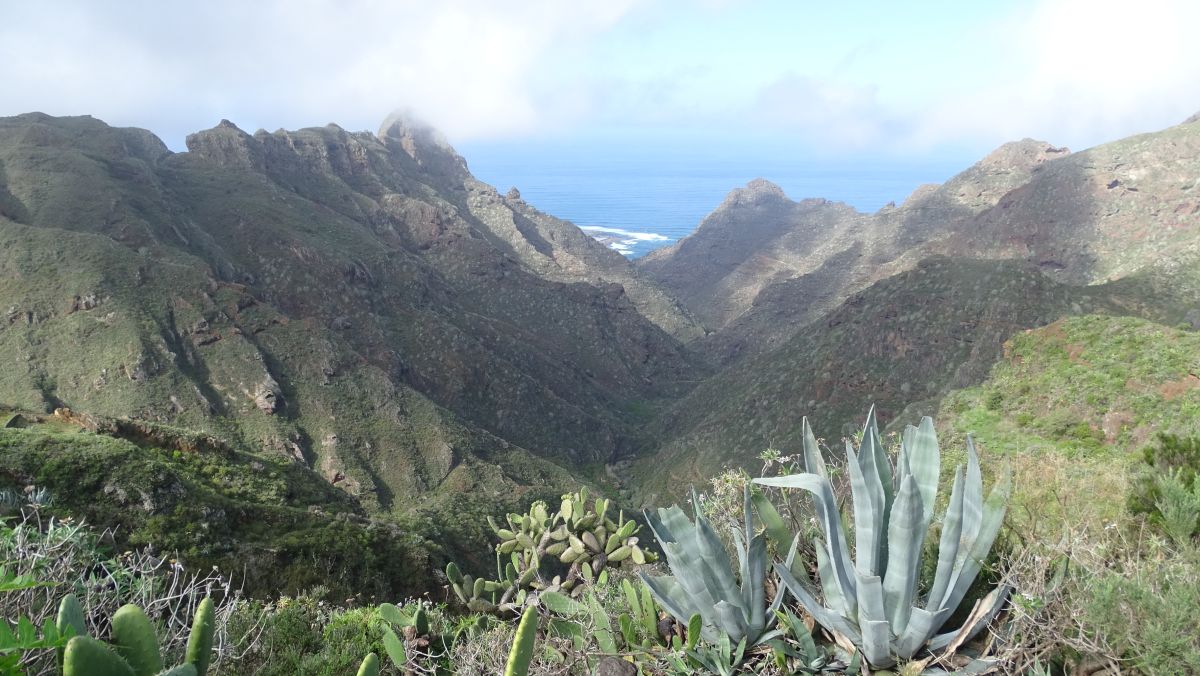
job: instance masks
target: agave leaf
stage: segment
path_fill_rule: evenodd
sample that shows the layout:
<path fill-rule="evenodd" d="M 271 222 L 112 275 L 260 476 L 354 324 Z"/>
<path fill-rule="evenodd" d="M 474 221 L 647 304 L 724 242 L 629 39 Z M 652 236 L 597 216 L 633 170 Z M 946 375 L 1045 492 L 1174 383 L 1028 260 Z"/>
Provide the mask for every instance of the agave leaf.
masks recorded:
<path fill-rule="evenodd" d="M 883 621 L 887 620 L 881 577 L 872 575 L 866 575 L 856 570 L 857 582 L 858 619 L 860 624 L 870 621 Z"/>
<path fill-rule="evenodd" d="M 902 439 L 902 446 L 909 470 L 917 482 L 921 494 L 924 510 L 924 517 L 927 525 L 932 519 L 938 490 L 940 467 L 940 452 L 932 418 L 926 416 L 921 419 L 919 427 L 907 426 Z"/>
<path fill-rule="evenodd" d="M 727 586 L 718 580 L 707 560 L 713 553 L 711 544 L 696 544 L 704 541 L 704 533 L 697 525 L 693 525 L 679 508 L 674 506 L 668 509 L 658 509 L 657 514 L 647 511 L 645 515 L 652 531 L 663 549 L 672 570 L 678 572 L 675 576 L 677 583 L 688 596 L 695 598 L 694 603 L 704 608 L 718 602 L 709 589 L 721 589 Z M 719 556 L 728 564 L 728 557 L 722 546 Z"/>
<path fill-rule="evenodd" d="M 915 655 L 926 643 L 933 634 L 949 617 L 954 609 L 942 609 L 936 612 L 932 612 L 919 608 L 913 608 L 907 625 L 904 631 L 893 643 L 892 650 L 899 659 L 908 659 Z"/>
<path fill-rule="evenodd" d="M 752 539 L 748 552 L 748 565 L 744 567 L 742 583 L 743 589 L 743 597 L 747 598 L 748 622 L 752 635 L 761 633 L 766 625 L 767 619 L 765 614 L 766 610 L 765 587 L 767 562 L 766 539 L 762 534 Z"/>
<path fill-rule="evenodd" d="M 883 593 L 887 615 L 894 633 L 900 634 L 906 629 L 916 591 L 920 566 L 919 562 L 926 531 L 922 498 L 916 479 L 911 474 L 903 479 L 900 491 L 893 506 L 888 531 L 889 553 L 889 563 L 883 582 Z"/>
<path fill-rule="evenodd" d="M 763 524 L 768 535 L 775 544 L 777 550 L 783 552 L 794 537 L 775 507 L 762 491 L 754 489 L 751 494 L 751 498 L 754 508 Z"/>
<path fill-rule="evenodd" d="M 939 610 L 954 573 L 960 544 L 963 521 L 963 505 L 965 498 L 963 468 L 959 465 L 955 470 L 955 477 L 950 499 L 943 522 L 939 548 L 939 557 L 934 579 L 925 607 L 929 611 Z"/>
<path fill-rule="evenodd" d="M 806 472 L 814 474 L 828 479 L 828 472 L 819 446 L 807 417 L 802 417 L 802 423 L 803 455 Z"/>
<path fill-rule="evenodd" d="M 794 577 L 786 567 L 776 562 L 775 570 L 781 581 L 796 598 L 808 613 L 813 616 L 816 622 L 847 637 L 851 641 L 856 644 L 861 643 L 861 635 L 857 626 L 838 613 L 831 611 L 818 602 L 809 590 Z"/>
<path fill-rule="evenodd" d="M 1012 588 L 1007 585 L 1001 585 L 995 589 L 983 598 L 977 601 L 966 621 L 958 630 L 936 636 L 929 641 L 930 650 L 940 650 L 944 648 L 951 653 L 955 651 L 963 644 L 975 637 L 985 627 L 990 623 L 1002 608 Z"/>
<path fill-rule="evenodd" d="M 822 541 L 817 540 L 814 547 L 818 566 L 818 575 L 823 595 L 827 603 L 832 610 L 846 617 L 853 618 L 857 616 L 857 599 L 847 599 L 842 588 L 838 583 L 829 560 L 825 545 Z"/>
<path fill-rule="evenodd" d="M 880 479 L 884 495 L 884 518 L 886 522 L 894 496 L 892 481 L 883 481 L 884 477 L 891 478 L 893 471 L 887 457 L 887 453 L 882 441 L 877 422 L 874 404 L 870 409 L 864 429 L 862 445 L 860 447 L 860 455 L 867 456 L 869 451 L 869 461 L 873 466 L 876 474 Z"/>
<path fill-rule="evenodd" d="M 890 630 L 889 623 L 885 620 L 879 621 L 859 621 L 862 629 L 862 651 L 868 663 L 877 668 L 886 668 L 895 664 L 895 660 L 891 653 Z"/>
<path fill-rule="evenodd" d="M 700 610 L 693 602 L 692 597 L 685 592 L 674 576 L 650 576 L 643 573 L 638 574 L 650 590 L 657 603 L 675 618 L 689 618 L 693 616 L 702 617 Z M 706 641 L 710 637 L 706 635 Z"/>
<path fill-rule="evenodd" d="M 968 434 L 967 439 L 968 460 L 964 488 L 965 492 L 962 537 L 967 546 L 960 550 L 960 566 L 961 558 L 970 550 L 970 544 L 976 540 L 982 518 L 983 493 L 982 476 L 977 452 L 972 437 Z"/>
<path fill-rule="evenodd" d="M 713 607 L 710 616 L 718 628 L 726 635 L 733 637 L 746 636 L 750 629 L 740 607 L 727 601 L 722 600 Z"/>
<path fill-rule="evenodd" d="M 849 603 L 856 598 L 855 581 L 851 572 L 853 566 L 846 541 L 843 536 L 841 519 L 833 493 L 832 487 L 827 479 L 814 474 L 794 474 L 781 477 L 753 479 L 754 483 L 785 488 L 799 488 L 812 494 L 817 505 L 820 525 L 826 538 L 830 568 L 844 598 Z"/>
<path fill-rule="evenodd" d="M 880 572 L 879 564 L 881 532 L 875 528 L 884 522 L 878 517 L 882 512 L 883 494 L 877 480 L 871 479 L 864 475 L 864 469 L 850 442 L 846 441 L 847 465 L 851 486 L 854 518 L 856 566 L 859 573 L 866 575 L 876 575 Z"/>
<path fill-rule="evenodd" d="M 943 607 L 957 607 L 978 573 L 1002 526 L 1012 488 L 1012 472 L 1006 472 L 993 488 L 984 507 L 981 522 L 976 539 L 972 542 L 969 553 L 956 578 L 952 580 L 947 596 L 943 603 Z"/>

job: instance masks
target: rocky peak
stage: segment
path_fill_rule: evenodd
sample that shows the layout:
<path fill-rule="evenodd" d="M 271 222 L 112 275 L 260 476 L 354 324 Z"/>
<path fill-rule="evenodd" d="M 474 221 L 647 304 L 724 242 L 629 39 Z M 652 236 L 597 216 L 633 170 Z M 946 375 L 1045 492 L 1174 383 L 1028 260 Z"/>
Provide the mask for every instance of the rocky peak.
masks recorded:
<path fill-rule="evenodd" d="M 737 206 L 751 204 L 762 201 L 773 200 L 786 200 L 787 198 L 781 187 L 774 183 L 762 178 L 754 178 L 744 187 L 736 188 L 729 193 L 723 202 L 722 206 Z"/>
<path fill-rule="evenodd" d="M 1005 143 L 988 155 L 976 165 L 981 168 L 994 169 L 1028 169 L 1050 160 L 1065 156 L 1071 153 L 1067 147 L 1056 147 L 1046 142 L 1028 138 L 1020 141 Z"/>
<path fill-rule="evenodd" d="M 379 139 L 389 146 L 397 146 L 423 168 L 433 173 L 448 175 L 464 175 L 468 172 L 465 160 L 459 156 L 443 135 L 431 126 L 418 118 L 410 111 L 401 111 L 392 114 L 384 121 L 378 133 Z"/>
<path fill-rule="evenodd" d="M 224 118 L 214 128 L 190 134 L 185 138 L 188 151 L 211 161 L 227 166 L 233 166 L 256 170 L 261 170 L 264 166 L 264 153 L 260 142 L 239 128 L 232 122 Z"/>

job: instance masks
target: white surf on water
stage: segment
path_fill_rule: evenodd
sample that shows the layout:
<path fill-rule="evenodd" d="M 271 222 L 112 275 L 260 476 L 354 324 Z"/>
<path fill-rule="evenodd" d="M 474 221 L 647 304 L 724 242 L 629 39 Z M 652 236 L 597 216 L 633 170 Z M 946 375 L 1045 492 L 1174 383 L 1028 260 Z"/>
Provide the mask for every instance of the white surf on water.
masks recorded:
<path fill-rule="evenodd" d="M 586 226 L 578 226 L 594 238 L 615 250 L 625 255 L 632 255 L 639 244 L 646 242 L 665 242 L 672 241 L 670 237 L 654 233 L 634 232 L 618 228 L 602 226 Z"/>

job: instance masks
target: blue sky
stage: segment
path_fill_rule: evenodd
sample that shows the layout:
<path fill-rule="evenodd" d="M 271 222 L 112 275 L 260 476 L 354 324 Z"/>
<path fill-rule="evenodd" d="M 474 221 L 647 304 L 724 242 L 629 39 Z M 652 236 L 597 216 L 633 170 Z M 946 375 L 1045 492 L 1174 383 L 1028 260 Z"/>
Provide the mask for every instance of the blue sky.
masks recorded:
<path fill-rule="evenodd" d="M 973 158 L 1004 141 L 1030 136 L 1076 148 L 1177 123 L 1200 108 L 1200 43 L 1190 34 L 1200 22 L 1200 4 L 1186 0 L 1037 0 L 950 2 L 811 2 L 807 0 L 512 0 L 385 1 L 381 0 L 169 3 L 134 0 L 122 3 L 50 0 L 35 3 L 0 0 L 0 113 L 92 114 L 114 124 L 150 128 L 179 150 L 187 133 L 228 118 L 249 131 L 337 123 L 351 129 L 374 129 L 392 109 L 412 108 L 463 148 L 647 154 L 673 152 L 720 158 L 741 153 L 873 159 L 902 162 L 907 158 Z"/>

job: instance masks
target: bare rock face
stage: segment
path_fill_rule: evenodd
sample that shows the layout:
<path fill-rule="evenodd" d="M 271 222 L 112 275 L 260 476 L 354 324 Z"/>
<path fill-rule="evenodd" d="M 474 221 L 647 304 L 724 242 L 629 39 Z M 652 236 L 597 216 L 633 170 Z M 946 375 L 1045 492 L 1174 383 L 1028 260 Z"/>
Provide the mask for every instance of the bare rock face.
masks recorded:
<path fill-rule="evenodd" d="M 282 407 L 283 401 L 278 383 L 268 374 L 266 378 L 257 385 L 252 395 L 256 407 L 265 413 L 269 414 L 273 414 Z"/>
<path fill-rule="evenodd" d="M 387 145 L 396 145 L 423 169 L 437 176 L 456 177 L 465 177 L 468 173 L 466 162 L 452 147 L 441 133 L 409 112 L 397 112 L 388 117 L 381 126 L 377 136 Z"/>
<path fill-rule="evenodd" d="M 223 119 L 217 126 L 211 129 L 187 135 L 186 144 L 189 151 L 214 162 L 228 166 L 236 166 L 261 171 L 264 167 L 264 155 L 261 145 L 255 139 L 228 120 Z"/>

